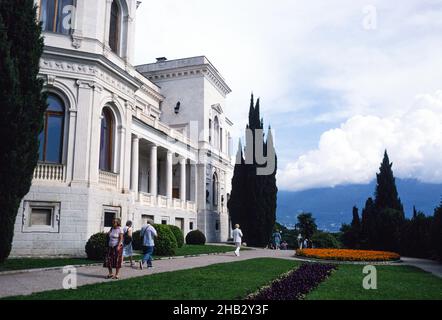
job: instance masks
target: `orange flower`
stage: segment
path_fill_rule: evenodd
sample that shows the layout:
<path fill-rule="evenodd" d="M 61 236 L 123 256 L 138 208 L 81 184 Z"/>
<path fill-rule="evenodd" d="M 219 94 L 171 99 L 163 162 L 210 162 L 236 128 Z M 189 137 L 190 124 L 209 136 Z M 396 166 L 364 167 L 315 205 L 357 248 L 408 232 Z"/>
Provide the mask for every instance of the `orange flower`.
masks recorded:
<path fill-rule="evenodd" d="M 396 253 L 383 251 L 359 250 L 341 249 L 303 249 L 301 250 L 297 250 L 296 255 L 303 257 L 320 259 L 329 260 L 352 261 L 387 261 L 398 260 L 400 259 L 400 255 Z"/>

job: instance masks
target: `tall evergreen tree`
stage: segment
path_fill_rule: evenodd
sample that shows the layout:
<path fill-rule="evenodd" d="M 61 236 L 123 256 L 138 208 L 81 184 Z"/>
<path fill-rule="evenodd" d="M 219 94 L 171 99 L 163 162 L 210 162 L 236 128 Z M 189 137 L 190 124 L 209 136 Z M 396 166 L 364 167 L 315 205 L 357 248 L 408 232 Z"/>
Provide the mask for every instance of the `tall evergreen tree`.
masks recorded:
<path fill-rule="evenodd" d="M 1 0 L 0 5 L 0 117 L 0 135 L 2 139 L 0 146 L 0 224 L 2 228 L 0 235 L 0 263 L 5 261 L 11 250 L 15 221 L 21 200 L 29 191 L 32 180 L 33 172 L 38 160 L 39 141 L 38 137 L 43 125 L 43 117 L 46 107 L 45 97 L 42 93 L 42 80 L 38 79 L 40 59 L 43 51 L 43 40 L 41 36 L 41 27 L 36 18 L 36 8 L 33 0 L 23 0 L 5 1 Z"/>
<path fill-rule="evenodd" d="M 377 214 L 374 201 L 371 197 L 366 200 L 365 206 L 362 212 L 361 247 L 366 249 L 371 247 L 376 241 L 376 226 Z"/>
<path fill-rule="evenodd" d="M 387 151 L 385 151 L 383 160 L 381 165 L 379 174 L 377 174 L 377 184 L 375 194 L 375 205 L 378 210 L 382 210 L 388 208 L 404 212 L 403 206 L 399 197 L 395 182 L 395 180 L 392 169 L 392 164 L 389 159 Z"/>
<path fill-rule="evenodd" d="M 266 165 L 261 165 L 257 163 L 256 155 L 257 145 L 255 145 L 255 138 L 257 134 L 261 134 L 256 130 L 263 130 L 263 121 L 260 116 L 260 103 L 259 98 L 255 104 L 253 94 L 250 101 L 249 117 L 249 122 L 246 127 L 252 132 L 253 141 L 246 141 L 246 155 L 252 155 L 252 159 L 244 159 L 244 156 L 241 144 L 239 146 L 232 184 L 232 190 L 228 205 L 229 210 L 231 217 L 232 224 L 240 223 L 244 235 L 244 239 L 248 244 L 258 246 L 266 246 L 271 236 L 272 230 L 276 222 L 276 199 L 277 195 L 276 178 L 276 154 L 273 145 L 273 139 L 270 129 L 267 137 L 257 142 L 262 144 L 260 148 L 266 156 L 271 154 L 275 154 L 275 159 L 270 159 L 275 161 L 275 169 L 270 175 L 259 175 L 257 169 L 265 167 Z"/>

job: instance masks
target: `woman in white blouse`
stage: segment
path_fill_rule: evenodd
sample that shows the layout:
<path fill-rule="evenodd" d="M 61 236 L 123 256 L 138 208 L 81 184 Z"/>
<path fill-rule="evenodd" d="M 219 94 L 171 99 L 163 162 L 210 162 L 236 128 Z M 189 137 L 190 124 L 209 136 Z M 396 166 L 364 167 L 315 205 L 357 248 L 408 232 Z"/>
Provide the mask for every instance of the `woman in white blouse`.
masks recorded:
<path fill-rule="evenodd" d="M 105 258 L 104 267 L 108 268 L 109 272 L 107 279 L 119 279 L 119 272 L 121 268 L 123 257 L 122 258 L 123 250 L 123 230 L 121 227 L 121 219 L 114 219 L 112 223 L 112 229 L 107 233 L 108 244 L 107 253 Z M 115 275 L 113 275 L 113 268 L 117 269 Z"/>

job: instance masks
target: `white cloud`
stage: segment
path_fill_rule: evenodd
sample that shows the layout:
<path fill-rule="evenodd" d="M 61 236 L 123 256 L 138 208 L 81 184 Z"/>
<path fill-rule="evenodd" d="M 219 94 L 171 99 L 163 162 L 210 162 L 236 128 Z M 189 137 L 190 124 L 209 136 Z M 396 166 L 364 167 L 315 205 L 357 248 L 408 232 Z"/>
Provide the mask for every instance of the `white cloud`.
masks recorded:
<path fill-rule="evenodd" d="M 234 91 L 227 99 L 226 112 L 235 124 L 234 138 L 242 136 L 247 118 L 250 91 L 263 98 L 261 108 L 266 123 L 270 122 L 277 135 L 277 145 L 292 146 L 277 150 L 282 169 L 293 159 L 299 158 L 297 164 L 304 167 L 296 181 L 291 181 L 280 175 L 281 187 L 299 188 L 340 183 L 370 180 L 378 167 L 383 148 L 388 146 L 391 153 L 395 151 L 393 142 L 387 139 L 399 139 L 403 130 L 410 135 L 412 130 L 418 130 L 417 136 L 425 131 L 411 127 L 403 128 L 405 122 L 412 127 L 421 123 L 407 119 L 404 110 L 417 95 L 442 89 L 442 42 L 439 37 L 442 32 L 442 3 L 438 0 L 405 0 L 399 1 L 367 0 L 278 0 L 271 4 L 264 0 L 185 0 L 164 0 L 160 1 L 144 1 L 137 12 L 136 63 L 140 64 L 154 61 L 156 57 L 165 56 L 171 59 L 205 54 L 220 71 Z M 313 161 L 316 153 L 307 151 L 315 148 L 317 143 L 309 144 L 299 142 L 316 140 L 318 127 L 323 131 L 340 123 L 344 123 L 342 128 L 323 134 L 320 146 L 344 140 L 340 136 L 349 130 L 376 137 L 376 145 L 368 147 L 374 150 L 366 155 L 356 151 L 351 139 L 339 146 L 362 170 L 343 179 L 335 177 L 330 163 L 330 171 L 323 170 L 320 159 Z M 430 180 L 433 175 L 417 169 L 423 161 L 436 167 L 441 157 L 423 146 L 423 136 L 416 142 L 409 136 L 404 137 L 410 140 L 410 147 L 400 151 L 409 154 L 410 162 L 401 164 L 400 159 L 392 154 L 398 173 L 404 168 L 404 176 L 413 175 Z M 377 29 L 368 31 L 363 28 L 364 8 L 372 4 L 377 10 Z M 321 177 L 313 173 L 322 171 L 329 173 Z M 379 129 L 371 132 L 367 122 Z M 423 111 L 422 121 L 430 121 Z M 380 129 L 385 138 L 375 136 Z M 291 169 L 299 175 L 302 169 Z M 352 160 L 344 166 L 354 166 Z M 427 158 L 418 159 L 417 153 Z M 283 129 L 283 134 L 279 134 L 278 127 Z M 418 143 L 418 150 L 411 146 Z"/>
<path fill-rule="evenodd" d="M 282 189 L 299 190 L 318 187 L 328 187 L 342 184 L 367 183 L 374 179 L 379 167 L 385 149 L 389 151 L 390 159 L 394 164 L 393 169 L 396 176 L 402 178 L 416 178 L 422 181 L 438 183 L 442 182 L 442 91 L 438 91 L 433 95 L 421 95 L 417 97 L 414 106 L 398 117 L 356 116 L 349 119 L 338 128 L 325 132 L 321 137 L 318 148 L 310 151 L 300 157 L 294 162 L 289 164 L 278 173 L 278 184 Z"/>

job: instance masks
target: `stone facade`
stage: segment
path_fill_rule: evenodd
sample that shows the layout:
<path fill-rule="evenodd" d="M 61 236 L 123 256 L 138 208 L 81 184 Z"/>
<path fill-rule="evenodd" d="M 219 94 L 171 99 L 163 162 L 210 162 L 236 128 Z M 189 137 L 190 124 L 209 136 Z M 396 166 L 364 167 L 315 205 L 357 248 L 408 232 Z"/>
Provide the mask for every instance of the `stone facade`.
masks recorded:
<path fill-rule="evenodd" d="M 155 63 L 133 67 L 134 35 L 136 11 L 141 2 L 134 0 L 75 0 L 74 4 L 75 16 L 71 16 L 69 31 L 45 30 L 45 48 L 41 63 L 41 76 L 45 81 L 45 91 L 59 99 L 64 106 L 60 162 L 40 162 L 36 168 L 31 189 L 22 202 L 16 219 L 12 256 L 83 255 L 86 241 L 92 234 L 106 230 L 110 218 L 114 216 L 133 221 L 135 229 L 139 229 L 147 218 L 153 218 L 155 222 L 178 225 L 185 234 L 194 228 L 204 232 L 210 242 L 227 241 L 230 231 L 227 203 L 233 172 L 230 133 L 232 124 L 224 113 L 225 99 L 230 90 L 222 77 L 206 57 L 171 60 L 160 59 Z M 108 162 L 110 167 L 102 169 L 104 132 L 109 134 Z M 103 122 L 105 108 L 111 116 L 112 124 L 105 132 Z M 44 20 L 50 13 L 38 0 L 40 20 Z M 59 10 L 61 19 L 66 18 L 70 11 Z M 54 0 L 57 5 L 66 4 L 70 1 Z M 116 31 L 118 43 L 111 44 Z"/>

